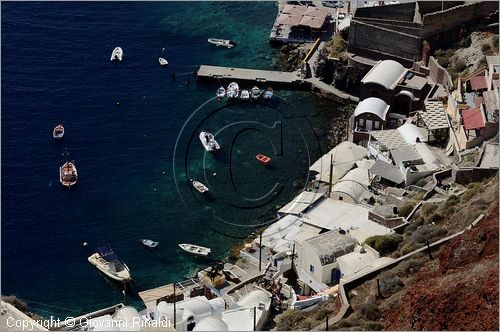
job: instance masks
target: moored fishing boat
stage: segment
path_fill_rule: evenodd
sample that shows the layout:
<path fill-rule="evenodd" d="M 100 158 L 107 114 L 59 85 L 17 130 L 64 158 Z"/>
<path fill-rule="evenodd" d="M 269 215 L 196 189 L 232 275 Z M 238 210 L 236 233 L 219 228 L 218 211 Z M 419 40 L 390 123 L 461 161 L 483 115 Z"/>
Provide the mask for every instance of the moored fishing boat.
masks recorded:
<path fill-rule="evenodd" d="M 231 82 L 228 86 L 226 94 L 229 99 L 231 99 L 238 98 L 239 94 L 239 85 L 235 82 Z"/>
<path fill-rule="evenodd" d="M 209 190 L 209 188 L 202 183 L 198 181 L 192 180 L 191 181 L 191 182 L 193 186 L 198 192 L 203 193 L 208 192 Z"/>
<path fill-rule="evenodd" d="M 161 66 L 165 66 L 168 65 L 168 62 L 165 58 L 159 57 L 159 63 Z"/>
<path fill-rule="evenodd" d="M 142 239 L 140 240 L 143 245 L 151 248 L 155 248 L 159 243 L 149 239 Z"/>
<path fill-rule="evenodd" d="M 116 47 L 113 51 L 110 60 L 112 61 L 119 60 L 117 61 L 122 61 L 123 53 L 123 49 L 122 51 L 121 47 Z"/>
<path fill-rule="evenodd" d="M 273 89 L 271 87 L 267 87 L 269 88 L 264 92 L 263 97 L 263 98 L 268 100 L 272 99 L 273 95 Z"/>
<path fill-rule="evenodd" d="M 261 154 L 257 154 L 256 157 L 257 160 L 264 165 L 269 165 L 271 163 L 272 159 L 269 157 L 265 155 Z"/>
<path fill-rule="evenodd" d="M 62 140 L 65 132 L 65 130 L 62 124 L 58 124 L 53 130 L 53 138 L 57 140 Z"/>
<path fill-rule="evenodd" d="M 63 186 L 67 187 L 71 187 L 75 185 L 76 184 L 78 179 L 78 175 L 76 167 L 73 161 L 66 161 L 60 168 L 60 182 Z"/>
<path fill-rule="evenodd" d="M 192 244 L 179 244 L 179 247 L 185 251 L 192 254 L 202 256 L 207 256 L 211 253 L 211 249 L 209 248 L 196 245 Z"/>
<path fill-rule="evenodd" d="M 240 99 L 245 100 L 249 100 L 250 96 L 250 94 L 248 90 L 242 90 L 240 95 Z"/>
<path fill-rule="evenodd" d="M 200 140 L 202 143 L 205 149 L 210 152 L 215 152 L 219 150 L 220 149 L 220 145 L 218 143 L 215 139 L 213 134 L 209 132 L 205 131 L 202 131 L 199 136 Z"/>
<path fill-rule="evenodd" d="M 216 96 L 219 100 L 220 99 L 224 98 L 226 94 L 226 90 L 222 86 L 218 88 L 216 92 Z"/>
<path fill-rule="evenodd" d="M 251 96 L 253 99 L 257 99 L 259 98 L 261 94 L 261 90 L 256 86 L 254 86 L 251 91 Z"/>
<path fill-rule="evenodd" d="M 236 44 L 237 43 L 231 40 L 222 39 L 214 38 L 209 38 L 208 41 L 209 43 L 217 46 L 221 46 L 225 47 L 230 48 L 234 47 Z"/>
<path fill-rule="evenodd" d="M 131 280 L 131 277 L 129 269 L 125 263 L 120 260 L 109 246 L 104 246 L 97 248 L 96 253 L 95 253 L 88 257 L 88 261 L 104 274 L 110 278 L 117 281 L 125 282 Z"/>

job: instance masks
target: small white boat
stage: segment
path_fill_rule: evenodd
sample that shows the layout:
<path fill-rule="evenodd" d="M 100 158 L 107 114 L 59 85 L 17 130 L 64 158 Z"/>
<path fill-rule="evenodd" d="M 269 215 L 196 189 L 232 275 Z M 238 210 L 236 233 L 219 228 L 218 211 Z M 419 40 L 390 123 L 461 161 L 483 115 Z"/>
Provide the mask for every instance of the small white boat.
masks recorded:
<path fill-rule="evenodd" d="M 264 99 L 272 99 L 273 95 L 273 90 L 270 86 L 264 93 L 263 95 Z"/>
<path fill-rule="evenodd" d="M 201 142 L 206 150 L 207 151 L 211 152 L 215 152 L 219 150 L 220 146 L 216 140 L 215 141 L 214 135 L 209 132 L 205 131 L 202 131 L 199 136 Z"/>
<path fill-rule="evenodd" d="M 159 57 L 159 62 L 161 66 L 164 66 L 168 65 L 168 61 L 165 59 L 161 57 Z"/>
<path fill-rule="evenodd" d="M 221 46 L 225 47 L 230 48 L 234 47 L 236 44 L 236 42 L 229 40 L 213 38 L 209 38 L 208 41 L 210 43 L 217 46 Z"/>
<path fill-rule="evenodd" d="M 58 124 L 53 130 L 53 138 L 57 140 L 61 140 L 63 138 L 65 131 L 65 130 L 62 124 Z"/>
<path fill-rule="evenodd" d="M 250 98 L 250 94 L 248 90 L 242 90 L 240 95 L 240 99 L 245 100 L 249 100 Z"/>
<path fill-rule="evenodd" d="M 78 177 L 77 169 L 76 168 L 75 164 L 71 161 L 66 161 L 60 168 L 60 182 L 63 186 L 68 187 L 68 188 L 73 186 L 77 183 Z"/>
<path fill-rule="evenodd" d="M 151 248 L 155 248 L 159 243 L 149 239 L 142 239 L 140 240 L 142 244 L 146 246 Z"/>
<path fill-rule="evenodd" d="M 88 257 L 88 261 L 104 274 L 110 278 L 118 281 L 125 282 L 131 280 L 131 277 L 129 269 L 126 264 L 119 260 L 117 256 L 109 246 L 105 246 L 97 248 L 97 252 Z"/>
<path fill-rule="evenodd" d="M 192 244 L 179 244 L 179 247 L 185 251 L 192 254 L 203 256 L 207 256 L 211 253 L 211 249 L 209 248 L 196 245 Z"/>
<path fill-rule="evenodd" d="M 110 60 L 113 61 L 115 60 L 122 61 L 123 53 L 123 49 L 122 51 L 121 47 L 116 47 L 113 51 Z"/>
<path fill-rule="evenodd" d="M 254 86 L 251 91 L 251 96 L 253 99 L 257 99 L 259 98 L 261 94 L 261 90 L 256 86 Z"/>
<path fill-rule="evenodd" d="M 231 99 L 238 98 L 239 94 L 239 87 L 237 83 L 235 82 L 233 82 L 228 85 L 228 86 L 226 94 L 229 99 Z"/>
<path fill-rule="evenodd" d="M 221 87 L 217 89 L 216 93 L 216 97 L 219 99 L 220 99 L 224 98 L 226 94 L 226 89 L 225 91 L 224 87 Z"/>
<path fill-rule="evenodd" d="M 193 186 L 198 192 L 203 193 L 207 192 L 209 191 L 208 187 L 207 187 L 202 183 L 198 181 L 195 181 L 191 180 Z"/>

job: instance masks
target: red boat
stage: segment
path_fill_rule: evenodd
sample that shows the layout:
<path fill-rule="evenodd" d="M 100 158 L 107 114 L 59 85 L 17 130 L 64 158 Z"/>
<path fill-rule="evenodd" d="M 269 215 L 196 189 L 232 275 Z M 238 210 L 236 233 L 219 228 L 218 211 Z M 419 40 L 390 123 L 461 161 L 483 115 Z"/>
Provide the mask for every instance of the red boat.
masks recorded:
<path fill-rule="evenodd" d="M 271 163 L 272 159 L 269 157 L 265 155 L 261 154 L 257 154 L 256 157 L 256 159 L 260 162 L 265 165 L 269 165 Z"/>

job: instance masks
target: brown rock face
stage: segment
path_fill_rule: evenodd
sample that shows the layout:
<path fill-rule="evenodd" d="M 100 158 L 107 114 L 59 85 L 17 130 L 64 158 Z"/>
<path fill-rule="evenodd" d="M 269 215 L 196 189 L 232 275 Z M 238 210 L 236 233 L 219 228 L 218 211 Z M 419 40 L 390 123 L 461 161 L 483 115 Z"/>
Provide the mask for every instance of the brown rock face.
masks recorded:
<path fill-rule="evenodd" d="M 404 287 L 401 305 L 383 313 L 384 319 L 386 323 L 385 328 L 389 330 L 499 330 L 499 299 L 498 280 L 499 276 L 498 251 L 499 242 L 498 207 L 474 228 L 455 238 L 443 248 L 438 258 L 439 265 L 433 268 L 429 266 L 416 273 L 412 284 Z"/>

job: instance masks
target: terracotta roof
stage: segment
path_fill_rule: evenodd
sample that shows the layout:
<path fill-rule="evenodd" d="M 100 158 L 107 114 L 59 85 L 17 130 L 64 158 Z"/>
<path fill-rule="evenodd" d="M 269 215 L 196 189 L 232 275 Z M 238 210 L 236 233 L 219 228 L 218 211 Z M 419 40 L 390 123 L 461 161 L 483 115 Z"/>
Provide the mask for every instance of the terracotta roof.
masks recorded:
<path fill-rule="evenodd" d="M 485 127 L 485 119 L 482 111 L 480 106 L 478 106 L 474 108 L 470 108 L 462 111 L 462 119 L 464 127 L 467 130 L 483 128 Z"/>
<path fill-rule="evenodd" d="M 476 91 L 479 90 L 487 90 L 488 85 L 487 84 L 485 76 L 477 76 L 470 78 L 470 82 L 472 90 Z"/>

